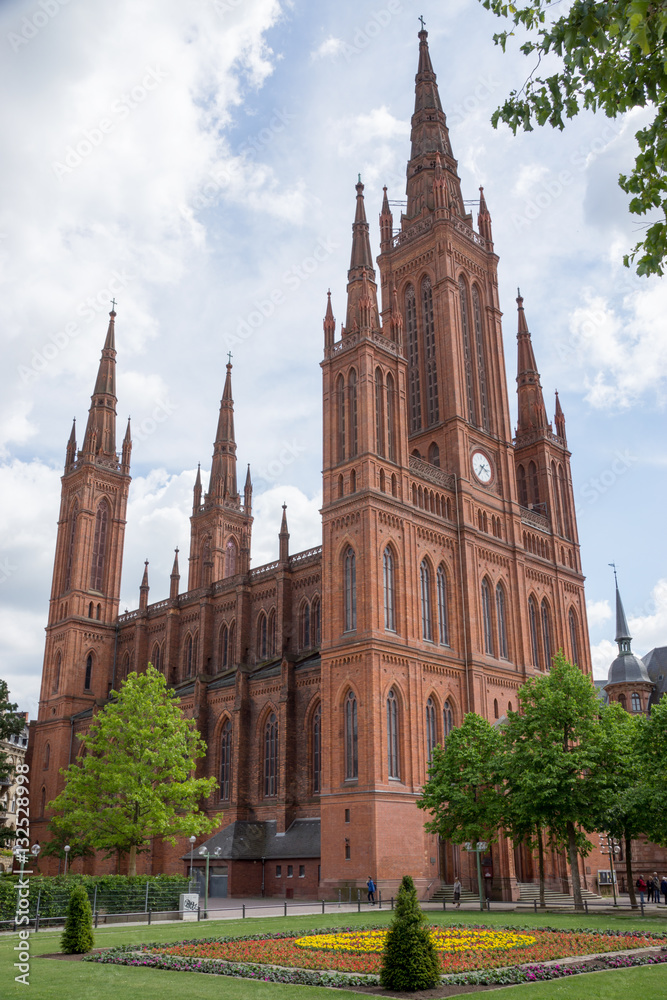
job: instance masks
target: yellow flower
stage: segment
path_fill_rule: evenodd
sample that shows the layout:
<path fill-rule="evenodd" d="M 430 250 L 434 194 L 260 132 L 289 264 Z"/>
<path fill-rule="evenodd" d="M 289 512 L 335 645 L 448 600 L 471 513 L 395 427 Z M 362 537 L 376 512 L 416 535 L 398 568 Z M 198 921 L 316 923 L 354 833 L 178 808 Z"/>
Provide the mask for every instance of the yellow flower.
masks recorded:
<path fill-rule="evenodd" d="M 510 949 L 535 944 L 536 938 L 532 935 L 507 931 L 500 931 L 454 928 L 431 928 L 431 936 L 437 951 L 452 953 L 473 950 L 489 950 Z M 304 936 L 295 940 L 295 945 L 300 948 L 341 952 L 368 953 L 377 953 L 383 950 L 387 932 L 384 928 L 375 930 L 311 935 Z"/>

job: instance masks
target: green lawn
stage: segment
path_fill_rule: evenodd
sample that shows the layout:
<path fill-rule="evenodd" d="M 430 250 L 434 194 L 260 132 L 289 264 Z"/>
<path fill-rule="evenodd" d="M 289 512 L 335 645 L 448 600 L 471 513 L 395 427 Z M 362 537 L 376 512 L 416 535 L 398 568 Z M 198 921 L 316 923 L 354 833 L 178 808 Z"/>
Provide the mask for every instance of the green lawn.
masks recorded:
<path fill-rule="evenodd" d="M 37 955 L 59 951 L 59 933 L 41 932 L 30 939 L 32 955 L 29 1000 L 74 1000 L 80 998 L 95 1000 L 182 1000 L 186 983 L 196 979 L 195 995 L 200 1000 L 253 1000 L 260 997 L 275 1000 L 296 997 L 306 1000 L 333 998 L 331 989 L 254 982 L 247 980 L 163 971 L 41 959 Z M 365 926 L 387 922 L 392 915 L 384 910 L 360 914 L 334 914 L 280 918 L 250 918 L 243 920 L 174 924 L 135 928 L 122 927 L 100 928 L 96 935 L 96 947 L 107 947 L 130 942 L 173 941 L 186 938 L 310 929 L 331 926 Z M 667 966 L 596 973 L 583 977 L 504 988 L 502 1000 L 581 1000 L 616 1000 L 645 1000 L 649 998 L 667 996 Z M 600 929 L 667 929 L 664 919 L 641 919 L 631 914 L 579 917 L 571 915 L 447 913 L 432 913 L 433 924 L 476 923 L 528 926 L 585 927 Z M 5 1000 L 25 995 L 24 986 L 13 982 L 16 936 L 0 936 L 0 996 Z M 339 994 L 341 1000 L 360 1000 L 362 994 L 344 991 Z"/>

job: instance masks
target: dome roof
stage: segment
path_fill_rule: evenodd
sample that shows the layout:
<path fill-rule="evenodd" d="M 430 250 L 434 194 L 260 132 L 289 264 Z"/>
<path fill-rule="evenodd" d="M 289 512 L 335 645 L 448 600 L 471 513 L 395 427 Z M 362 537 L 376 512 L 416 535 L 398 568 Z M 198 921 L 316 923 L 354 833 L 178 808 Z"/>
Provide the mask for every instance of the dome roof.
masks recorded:
<path fill-rule="evenodd" d="M 610 666 L 607 684 L 624 683 L 633 683 L 637 682 L 652 683 L 645 664 L 640 658 L 632 653 L 623 653 L 616 657 Z"/>

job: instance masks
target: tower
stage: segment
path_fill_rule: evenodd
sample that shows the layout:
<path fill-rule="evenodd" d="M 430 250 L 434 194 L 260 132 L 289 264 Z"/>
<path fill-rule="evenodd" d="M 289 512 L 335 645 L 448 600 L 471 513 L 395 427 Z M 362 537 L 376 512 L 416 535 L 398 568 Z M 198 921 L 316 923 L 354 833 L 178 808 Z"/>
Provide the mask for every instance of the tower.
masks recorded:
<path fill-rule="evenodd" d="M 369 874 L 392 879 L 408 871 L 427 885 L 438 873 L 450 881 L 465 863 L 453 845 L 440 845 L 423 830 L 425 816 L 416 807 L 433 748 L 471 710 L 492 720 L 517 707 L 516 690 L 533 672 L 547 669 L 560 646 L 588 673 L 585 609 L 562 410 L 557 400 L 556 435 L 547 422 L 531 340 L 519 297 L 519 425 L 512 439 L 491 216 L 481 188 L 476 230 L 466 208 L 425 32 L 421 31 L 407 175 L 407 199 L 397 234 L 386 187 L 380 211 L 379 284 L 373 266 L 361 177 L 357 183 L 345 323 L 337 342 L 330 296 L 324 322 L 323 399 L 323 629 L 321 659 L 323 704 L 322 877 L 325 884 L 357 883 Z M 532 502 L 524 498 L 516 462 L 528 470 L 534 462 L 541 492 Z M 482 864 L 512 872 L 510 847 L 504 842 Z"/>
<path fill-rule="evenodd" d="M 120 455 L 116 453 L 116 385 L 115 310 L 111 311 L 81 450 L 77 451 L 75 423 L 67 444 L 46 639 L 38 720 L 32 739 L 34 764 L 43 771 L 43 786 L 46 802 L 55 797 L 63 782 L 57 770 L 68 763 L 77 746 L 70 747 L 70 718 L 104 700 L 115 683 L 115 649 L 127 502 L 130 482 L 131 438 L 129 420 Z"/>
<path fill-rule="evenodd" d="M 645 662 L 633 653 L 631 647 L 631 637 L 618 585 L 616 570 L 614 565 L 616 617 L 616 633 L 615 640 L 618 645 L 618 654 L 610 666 L 605 690 L 610 701 L 615 701 L 632 714 L 647 713 L 651 696 L 655 686 L 650 677 Z"/>

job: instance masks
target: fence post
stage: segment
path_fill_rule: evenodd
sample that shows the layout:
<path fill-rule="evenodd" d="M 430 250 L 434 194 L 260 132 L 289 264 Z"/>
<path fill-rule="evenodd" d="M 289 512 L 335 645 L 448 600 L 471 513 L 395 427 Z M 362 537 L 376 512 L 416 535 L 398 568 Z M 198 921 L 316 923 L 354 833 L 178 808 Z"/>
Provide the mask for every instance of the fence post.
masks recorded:
<path fill-rule="evenodd" d="M 98 918 L 99 914 L 97 910 L 95 910 L 94 915 L 94 924 L 96 930 L 98 927 Z"/>
<path fill-rule="evenodd" d="M 151 925 L 152 907 L 148 909 L 148 923 L 149 927 Z"/>
<path fill-rule="evenodd" d="M 382 907 L 382 897 L 381 890 L 378 891 L 379 905 L 379 909 L 383 908 Z"/>
<path fill-rule="evenodd" d="M 242 905 L 242 918 L 245 919 L 246 915 L 246 907 L 245 903 L 243 904 Z"/>
<path fill-rule="evenodd" d="M 197 921 L 199 922 L 201 919 L 201 908 L 198 904 L 197 915 Z"/>
<path fill-rule="evenodd" d="M 359 892 L 357 902 L 358 912 L 362 911 L 361 910 L 361 902 Z"/>
<path fill-rule="evenodd" d="M 326 913 L 325 912 L 325 902 L 323 898 L 322 900 L 322 914 Z"/>
<path fill-rule="evenodd" d="M 487 906 L 486 905 L 487 911 L 491 912 L 490 911 L 490 899 L 487 898 L 486 902 Z"/>
<path fill-rule="evenodd" d="M 145 909 L 144 913 L 148 911 L 148 907 L 149 887 L 150 883 L 147 881 L 146 885 L 145 902 Z"/>
<path fill-rule="evenodd" d="M 286 918 L 287 914 L 287 901 L 285 898 L 284 903 L 284 915 Z"/>

